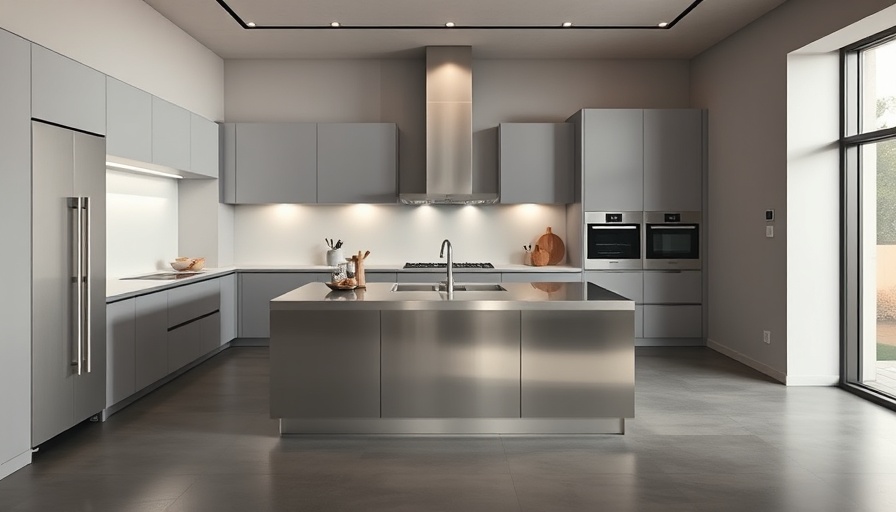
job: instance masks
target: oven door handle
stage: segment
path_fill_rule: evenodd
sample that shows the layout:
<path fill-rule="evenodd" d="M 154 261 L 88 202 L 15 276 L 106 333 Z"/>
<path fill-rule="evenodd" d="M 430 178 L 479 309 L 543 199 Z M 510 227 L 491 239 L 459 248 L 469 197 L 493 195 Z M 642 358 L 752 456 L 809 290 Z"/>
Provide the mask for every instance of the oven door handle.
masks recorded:
<path fill-rule="evenodd" d="M 634 230 L 638 229 L 639 225 L 589 225 L 590 229 L 597 230 L 609 229 L 616 230 Z"/>
<path fill-rule="evenodd" d="M 696 230 L 698 226 L 692 225 L 654 225 L 648 224 L 648 229 L 669 230 Z"/>

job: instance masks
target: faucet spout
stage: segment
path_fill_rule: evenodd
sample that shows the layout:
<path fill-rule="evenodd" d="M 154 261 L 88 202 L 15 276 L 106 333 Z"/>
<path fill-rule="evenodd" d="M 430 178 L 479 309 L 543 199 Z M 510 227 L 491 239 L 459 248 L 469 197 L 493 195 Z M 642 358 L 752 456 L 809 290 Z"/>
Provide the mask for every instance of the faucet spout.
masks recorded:
<path fill-rule="evenodd" d="M 449 298 L 453 295 L 454 288 L 453 273 L 453 250 L 451 242 L 446 238 L 442 243 L 439 256 L 441 258 L 445 257 L 445 250 L 447 245 L 447 260 L 446 264 L 447 274 L 447 279 L 446 286 Z"/>

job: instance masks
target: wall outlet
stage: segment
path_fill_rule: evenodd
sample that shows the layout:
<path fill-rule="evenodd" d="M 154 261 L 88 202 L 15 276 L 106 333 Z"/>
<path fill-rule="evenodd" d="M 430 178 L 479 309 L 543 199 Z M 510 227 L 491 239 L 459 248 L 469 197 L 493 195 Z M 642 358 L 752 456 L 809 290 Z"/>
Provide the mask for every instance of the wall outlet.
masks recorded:
<path fill-rule="evenodd" d="M 763 342 L 766 344 L 770 344 L 771 340 L 771 332 L 767 330 L 763 330 Z"/>

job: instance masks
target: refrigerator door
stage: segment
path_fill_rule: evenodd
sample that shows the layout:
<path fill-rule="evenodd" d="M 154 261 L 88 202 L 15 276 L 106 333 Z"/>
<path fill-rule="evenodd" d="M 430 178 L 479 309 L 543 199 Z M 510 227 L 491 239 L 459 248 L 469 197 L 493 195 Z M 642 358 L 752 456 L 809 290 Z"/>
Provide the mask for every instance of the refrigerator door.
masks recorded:
<path fill-rule="evenodd" d="M 105 366 L 104 276 L 105 272 L 105 194 L 104 139 L 37 122 L 32 122 L 32 267 L 32 446 L 37 446 L 101 410 L 104 404 Z M 86 202 L 88 209 L 78 207 Z M 77 262 L 82 262 L 79 273 Z"/>

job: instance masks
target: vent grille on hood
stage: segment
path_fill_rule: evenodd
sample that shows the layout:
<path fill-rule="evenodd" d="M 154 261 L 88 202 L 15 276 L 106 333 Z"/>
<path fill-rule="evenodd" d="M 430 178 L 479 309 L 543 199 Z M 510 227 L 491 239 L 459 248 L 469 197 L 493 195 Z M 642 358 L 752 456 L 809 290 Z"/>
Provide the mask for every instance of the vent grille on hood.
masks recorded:
<path fill-rule="evenodd" d="M 407 204 L 490 204 L 498 201 L 497 194 L 473 194 L 472 155 L 472 46 L 440 46 L 426 48 L 426 192 L 422 194 L 400 194 L 400 201 Z"/>

